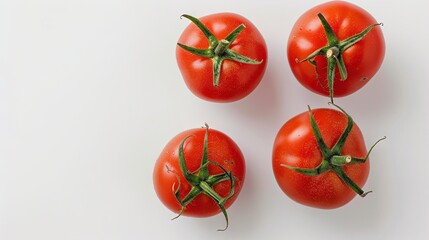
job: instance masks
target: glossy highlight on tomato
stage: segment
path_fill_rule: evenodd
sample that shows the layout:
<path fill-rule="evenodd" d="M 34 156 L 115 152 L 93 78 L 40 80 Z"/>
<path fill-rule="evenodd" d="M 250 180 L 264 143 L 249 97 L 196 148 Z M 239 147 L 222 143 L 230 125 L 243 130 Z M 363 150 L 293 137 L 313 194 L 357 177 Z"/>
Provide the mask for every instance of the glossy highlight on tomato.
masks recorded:
<path fill-rule="evenodd" d="M 202 17 L 198 19 L 189 15 L 184 14 L 182 17 L 193 21 L 183 32 L 180 37 L 176 49 L 176 59 L 183 78 L 190 91 L 200 98 L 208 101 L 217 102 L 231 102 L 239 100 L 247 96 L 258 86 L 264 75 L 267 63 L 267 48 L 264 38 L 254 24 L 244 17 L 234 13 L 217 13 Z"/>
<path fill-rule="evenodd" d="M 385 53 L 385 43 L 380 24 L 367 11 L 360 7 L 344 1 L 331 1 L 314 7 L 301 15 L 292 28 L 287 45 L 287 53 L 289 64 L 294 75 L 301 84 L 308 89 L 323 96 L 340 97 L 349 95 L 360 89 L 369 82 L 378 71 L 382 64 Z M 330 85 L 333 85 L 330 93 Z M 329 77 L 330 72 L 333 79 Z"/>

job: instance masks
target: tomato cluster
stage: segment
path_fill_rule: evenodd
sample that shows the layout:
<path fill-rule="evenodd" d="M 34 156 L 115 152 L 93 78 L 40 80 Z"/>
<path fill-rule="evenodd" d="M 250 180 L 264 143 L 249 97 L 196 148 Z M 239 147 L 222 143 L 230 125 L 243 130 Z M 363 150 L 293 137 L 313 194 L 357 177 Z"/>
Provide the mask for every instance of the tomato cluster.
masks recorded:
<path fill-rule="evenodd" d="M 377 72 L 383 62 L 385 47 L 380 25 L 366 10 L 345 1 L 332 1 L 315 7 L 304 13 L 296 22 L 291 31 L 287 45 L 287 55 L 290 67 L 297 80 L 306 88 L 318 94 L 329 97 L 333 108 L 310 109 L 288 120 L 279 130 L 273 144 L 272 167 L 276 181 L 285 194 L 295 201 L 308 206 L 327 209 L 343 206 L 357 195 L 364 197 L 368 193 L 362 190 L 369 173 L 369 155 L 375 144 L 367 151 L 361 131 L 350 115 L 334 102 L 334 98 L 350 95 L 365 85 Z M 209 129 L 207 123 L 204 128 L 191 129 L 176 135 L 164 148 L 155 164 L 153 175 L 154 188 L 161 202 L 179 216 L 207 217 L 220 213 L 224 215 L 228 227 L 227 209 L 237 198 L 243 186 L 245 177 L 245 159 L 238 145 L 227 135 L 215 129 Z M 199 18 L 185 14 L 181 16 L 191 21 L 178 40 L 176 51 L 176 60 L 186 85 L 192 93 L 204 100 L 216 102 L 230 102 L 239 100 L 249 95 L 258 85 L 262 79 L 267 65 L 267 48 L 263 37 L 256 27 L 247 19 L 235 13 L 218 13 Z"/>

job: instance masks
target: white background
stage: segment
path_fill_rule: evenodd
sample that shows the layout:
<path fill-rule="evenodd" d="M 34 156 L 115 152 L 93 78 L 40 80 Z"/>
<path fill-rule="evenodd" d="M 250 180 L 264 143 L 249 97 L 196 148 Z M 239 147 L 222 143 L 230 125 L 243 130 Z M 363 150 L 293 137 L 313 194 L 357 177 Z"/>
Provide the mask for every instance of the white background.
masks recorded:
<path fill-rule="evenodd" d="M 424 1 L 354 1 L 382 22 L 386 43 L 385 61 L 377 75 L 362 89 L 353 95 L 336 100 L 352 115 L 364 134 L 367 147 L 384 135 L 388 137 L 373 151 L 370 176 L 364 189 L 375 191 L 364 199 L 357 197 L 350 204 L 335 210 L 319 210 L 299 205 L 283 194 L 275 182 L 271 167 L 271 151 L 275 135 L 283 123 L 293 116 L 306 110 L 307 103 L 314 108 L 327 106 L 328 99 L 309 92 L 295 80 L 289 68 L 286 56 L 286 42 L 293 23 L 304 11 L 322 2 L 313 0 L 293 1 L 201 1 L 82 0 L 74 1 L 24 0 L 4 1 L 0 2 L 0 239 L 200 239 L 289 239 L 429 239 L 429 183 L 427 150 L 429 146 L 429 78 L 428 51 L 429 34 L 427 8 Z M 215 231 L 225 225 L 222 215 L 201 219 L 183 217 L 170 222 L 175 215 L 159 202 L 152 186 L 152 169 L 161 150 L 172 137 L 183 130 L 202 126 L 205 122 L 232 137 L 242 149 L 247 161 L 247 178 L 239 198 L 229 210 L 230 228 L 225 232 Z M 192 95 L 183 82 L 175 60 L 176 40 L 190 21 L 178 17 L 185 12 L 197 17 L 224 11 L 239 13 L 252 21 L 265 37 L 269 52 L 268 67 L 263 80 L 253 93 L 241 101 L 228 104 L 217 104 L 204 101 Z"/>

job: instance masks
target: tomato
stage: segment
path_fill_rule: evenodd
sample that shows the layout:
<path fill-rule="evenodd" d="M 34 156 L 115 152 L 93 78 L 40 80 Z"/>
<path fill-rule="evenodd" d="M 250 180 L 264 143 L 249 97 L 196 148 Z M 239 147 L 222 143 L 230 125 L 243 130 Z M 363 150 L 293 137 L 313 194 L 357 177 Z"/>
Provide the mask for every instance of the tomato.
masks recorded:
<path fill-rule="evenodd" d="M 183 31 L 179 39 L 176 51 L 176 57 L 179 68 L 186 84 L 192 93 L 199 97 L 208 101 L 219 102 L 230 102 L 239 100 L 250 94 L 259 84 L 265 72 L 267 61 L 267 49 L 265 41 L 263 37 L 256 27 L 247 19 L 237 14 L 231 13 L 218 13 L 202 17 L 198 19 L 188 15 L 182 15 L 193 22 Z"/>
<path fill-rule="evenodd" d="M 312 8 L 299 17 L 292 29 L 287 44 L 287 56 L 292 71 L 297 80 L 306 88 L 318 94 L 326 96 L 337 97 L 347 96 L 357 91 L 370 81 L 379 69 L 383 61 L 385 52 L 385 44 L 380 25 L 367 11 L 353 4 L 343 1 L 331 1 Z"/>
<path fill-rule="evenodd" d="M 367 152 L 362 134 L 359 128 L 345 112 L 327 108 L 322 108 L 302 113 L 292 118 L 283 125 L 277 135 L 273 146 L 272 163 L 273 170 L 277 183 L 285 194 L 298 203 L 317 208 L 328 209 L 337 208 L 344 205 L 350 201 L 357 195 L 364 196 L 368 193 L 361 189 L 368 177 L 370 165 Z"/>
<path fill-rule="evenodd" d="M 210 130 L 206 124 L 206 128 L 198 128 L 185 131 L 177 135 L 167 143 L 156 162 L 153 174 L 153 179 L 154 187 L 158 197 L 165 206 L 179 215 L 198 217 L 207 217 L 215 215 L 221 212 L 224 214 L 228 227 L 228 216 L 226 210 L 237 198 L 242 188 L 245 178 L 245 160 L 243 155 L 237 144 L 229 137 L 225 134 L 217 130 L 211 129 Z"/>

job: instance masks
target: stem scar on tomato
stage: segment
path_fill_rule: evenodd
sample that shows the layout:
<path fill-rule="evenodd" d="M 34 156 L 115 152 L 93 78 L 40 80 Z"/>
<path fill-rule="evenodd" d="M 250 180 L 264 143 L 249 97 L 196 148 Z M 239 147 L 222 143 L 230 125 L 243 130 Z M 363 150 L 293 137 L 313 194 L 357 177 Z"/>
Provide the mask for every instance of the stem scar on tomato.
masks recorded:
<path fill-rule="evenodd" d="M 218 229 L 218 231 L 223 231 L 227 229 L 229 224 L 228 215 L 224 205 L 235 193 L 235 184 L 238 179 L 236 179 L 231 171 L 227 171 L 224 167 L 219 164 L 208 159 L 208 132 L 209 126 L 205 124 L 206 131 L 205 131 L 203 147 L 203 154 L 200 167 L 196 171 L 192 172 L 189 171 L 186 163 L 184 151 L 184 144 L 188 138 L 192 137 L 192 135 L 185 137 L 181 142 L 179 146 L 179 155 L 178 159 L 181 173 L 189 184 L 192 186 L 188 194 L 182 199 L 180 200 L 181 182 L 177 172 L 173 171 L 166 165 L 167 171 L 176 175 L 177 179 L 177 188 L 175 182 L 172 186 L 172 191 L 176 199 L 182 207 L 178 215 L 171 220 L 173 220 L 181 216 L 188 204 L 200 194 L 205 194 L 214 200 L 225 217 L 226 225 L 225 229 Z M 230 185 L 229 194 L 225 197 L 220 196 L 213 188 L 216 184 L 224 181 L 230 181 Z M 224 173 L 214 175 L 210 175 L 208 168 L 209 164 L 217 165 Z"/>
<path fill-rule="evenodd" d="M 179 43 L 176 44 L 190 53 L 206 58 L 211 58 L 213 63 L 213 85 L 218 87 L 219 83 L 220 75 L 222 64 L 224 60 L 230 60 L 235 61 L 246 64 L 261 64 L 263 60 L 259 61 L 250 58 L 242 55 L 228 48 L 231 47 L 230 46 L 241 32 L 245 29 L 244 23 L 238 26 L 224 39 L 219 40 L 200 20 L 192 16 L 184 14 L 180 17 L 185 17 L 195 24 L 203 33 L 207 39 L 209 43 L 209 47 L 206 49 L 201 49 L 195 48 Z"/>
<path fill-rule="evenodd" d="M 356 193 L 362 197 L 364 197 L 372 191 L 365 192 L 345 173 L 342 167 L 349 164 L 354 164 L 365 163 L 375 145 L 386 138 L 386 136 L 376 141 L 372 146 L 364 158 L 359 158 L 348 155 L 341 155 L 342 149 L 354 124 L 353 119 L 340 107 L 331 102 L 331 104 L 338 108 L 342 112 L 347 116 L 347 125 L 343 132 L 336 143 L 331 149 L 326 145 L 319 128 L 315 120 L 310 107 L 308 105 L 308 108 L 311 126 L 318 146 L 321 152 L 323 159 L 321 163 L 315 168 L 298 168 L 283 164 L 280 165 L 299 173 L 309 176 L 316 176 L 324 173 L 328 171 L 332 171 L 349 187 Z"/>
<path fill-rule="evenodd" d="M 374 27 L 379 26 L 383 26 L 383 23 L 376 23 L 369 26 L 359 33 L 341 41 L 339 41 L 333 30 L 324 16 L 320 13 L 317 15 L 320 20 L 326 35 L 327 41 L 328 42 L 327 46 L 318 49 L 302 60 L 296 59 L 294 60 L 298 63 L 304 62 L 308 62 L 314 66 L 316 73 L 316 77 L 319 81 L 318 68 L 315 59 L 316 56 L 324 56 L 328 59 L 327 73 L 327 77 L 329 92 L 331 103 L 333 103 L 334 93 L 334 82 L 335 72 L 336 68 L 338 68 L 342 82 L 347 79 L 347 71 L 342 55 L 342 53 L 355 44 L 364 38 Z"/>

